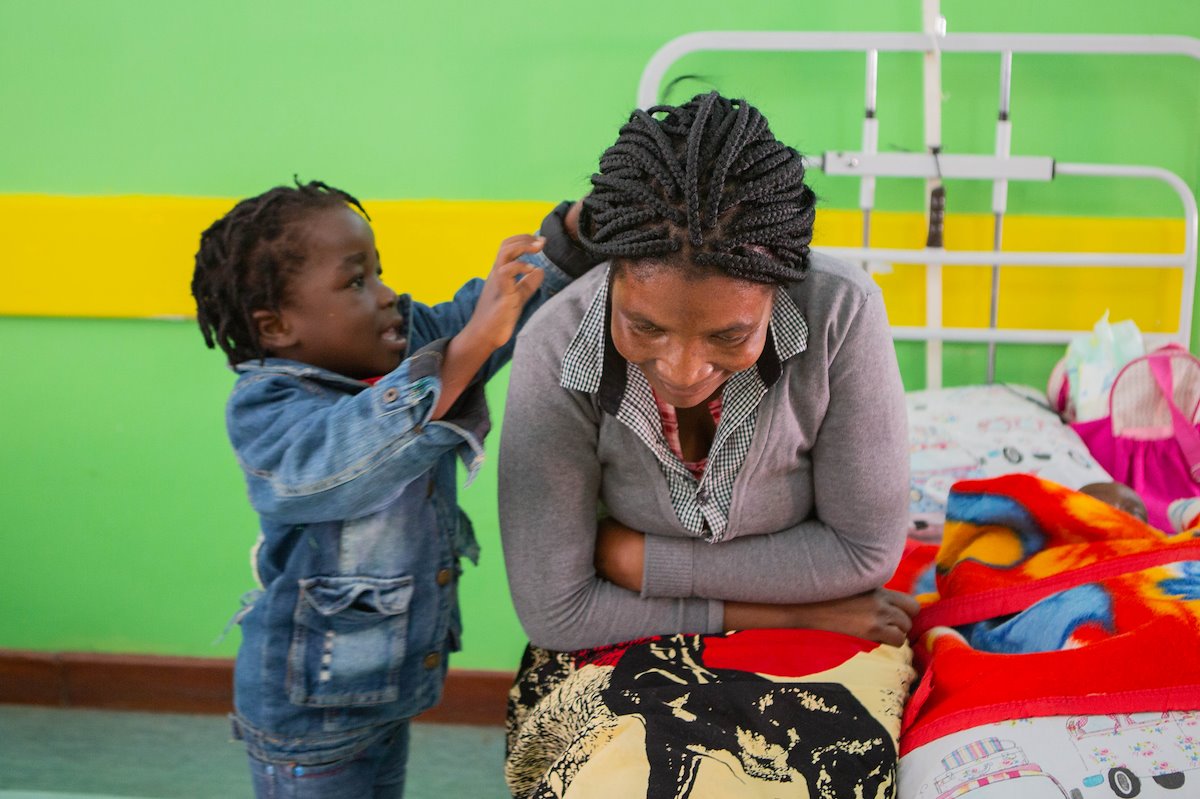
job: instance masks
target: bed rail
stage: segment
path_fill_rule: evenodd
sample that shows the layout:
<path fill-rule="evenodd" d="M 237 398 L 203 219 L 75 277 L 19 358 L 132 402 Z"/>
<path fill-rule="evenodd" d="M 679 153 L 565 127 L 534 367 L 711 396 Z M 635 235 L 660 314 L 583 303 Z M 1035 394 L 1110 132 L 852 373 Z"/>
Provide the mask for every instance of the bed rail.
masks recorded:
<path fill-rule="evenodd" d="M 830 151 L 808 162 L 828 175 L 850 175 L 860 177 L 860 210 L 863 215 L 863 247 L 823 247 L 819 250 L 865 265 L 885 263 L 922 264 L 926 266 L 926 317 L 924 326 L 893 326 L 895 339 L 926 341 L 926 386 L 934 389 L 942 384 L 941 342 L 976 342 L 989 344 L 988 381 L 994 379 L 995 343 L 1066 344 L 1082 330 L 998 328 L 999 271 L 1006 266 L 1169 268 L 1181 270 L 1181 299 L 1176 330 L 1145 336 L 1151 342 L 1171 340 L 1191 344 L 1197 261 L 1197 202 L 1189 184 L 1168 169 L 1148 165 L 1063 163 L 1050 156 L 1010 156 L 1011 129 L 1008 114 L 1014 53 L 1101 55 L 1180 56 L 1200 61 L 1200 39 L 1185 36 L 1135 35 L 946 33 L 937 0 L 923 0 L 923 33 L 710 31 L 685 34 L 662 45 L 644 68 L 638 87 L 638 107 L 648 108 L 655 104 L 661 83 L 672 65 L 687 54 L 708 51 L 862 52 L 866 59 L 866 98 L 861 151 Z M 1002 231 L 1009 181 L 1050 181 L 1064 175 L 1158 181 L 1169 186 L 1179 198 L 1185 230 L 1184 250 L 1178 253 L 1044 252 L 1003 250 Z M 890 249 L 867 246 L 877 178 L 925 178 L 929 187 L 947 179 L 984 180 L 993 183 L 994 245 L 993 250 L 947 250 L 938 245 L 917 249 Z M 1001 87 L 994 156 L 947 153 L 941 149 L 941 59 L 942 53 L 996 53 L 1001 59 Z M 878 153 L 878 124 L 875 113 L 879 52 L 924 53 L 924 116 L 926 153 Z M 942 323 L 941 265 L 980 265 L 993 267 L 989 326 L 976 328 L 945 327 Z M 930 244 L 940 245 L 940 229 L 930 228 Z"/>

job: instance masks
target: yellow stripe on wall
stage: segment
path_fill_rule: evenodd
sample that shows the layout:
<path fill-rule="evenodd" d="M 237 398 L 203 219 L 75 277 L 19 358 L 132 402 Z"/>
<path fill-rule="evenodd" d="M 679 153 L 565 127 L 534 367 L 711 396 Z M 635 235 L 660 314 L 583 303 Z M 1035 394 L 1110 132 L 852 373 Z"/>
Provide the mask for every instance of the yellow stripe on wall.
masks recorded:
<path fill-rule="evenodd" d="M 110 197 L 74 197 L 31 195 L 0 195 L 0 236 L 8 249 L 0 276 L 0 315 L 145 318 L 195 315 L 189 284 L 201 232 L 235 205 L 235 200 L 152 196 Z M 364 203 L 371 216 L 389 285 L 430 303 L 447 299 L 466 279 L 487 274 L 501 240 L 507 236 L 535 230 L 552 203 L 531 202 L 441 201 L 377 201 Z"/>
<path fill-rule="evenodd" d="M 1182 277 L 1180 269 L 1076 267 L 1005 267 L 1001 269 L 998 315 L 999 327 L 1058 329 L 1089 329 L 1107 308 L 1113 321 L 1133 318 L 1144 332 L 1169 332 L 1177 329 Z M 1006 216 L 1003 231 L 1004 250 L 1051 251 L 1179 253 L 1185 248 L 1183 220 L 1030 216 Z M 986 327 L 989 314 L 991 266 L 948 266 L 943 268 L 943 325 L 953 327 Z M 925 266 L 895 264 L 890 274 L 876 274 L 885 296 L 891 323 L 915 327 L 925 323 Z M 871 246 L 921 249 L 927 236 L 923 214 L 875 212 L 871 218 Z M 991 214 L 947 215 L 944 242 L 948 250 L 991 250 L 993 246 L 993 218 Z M 816 245 L 860 247 L 862 234 L 861 213 L 846 211 L 818 211 L 815 241 Z"/>
<path fill-rule="evenodd" d="M 200 232 L 234 205 L 234 200 L 151 196 L 87 197 L 0 194 L 0 237 L 8 249 L 0 275 L 0 315 L 135 318 L 193 315 L 190 280 Z M 364 203 L 372 218 L 389 285 L 429 303 L 447 299 L 467 278 L 486 275 L 503 237 L 536 229 L 551 203 L 514 201 L 391 200 Z M 1175 329 L 1181 280 L 1178 270 L 1008 267 L 1002 270 L 1000 326 L 1088 329 L 1098 316 L 1097 309 L 1109 308 L 1113 319 L 1134 318 L 1146 332 Z M 1042 250 L 1179 252 L 1183 249 L 1184 224 L 1177 220 L 1009 216 L 1005 221 L 1005 249 Z M 944 325 L 978 326 L 987 322 L 990 267 L 945 267 Z M 893 324 L 924 324 L 924 266 L 896 264 L 890 274 L 879 274 Z M 925 223 L 920 213 L 876 212 L 872 218 L 872 245 L 883 247 L 922 247 Z M 856 247 L 861 240 L 861 217 L 854 211 L 823 210 L 818 213 L 816 245 Z M 949 215 L 945 229 L 948 249 L 991 249 L 991 215 Z"/>

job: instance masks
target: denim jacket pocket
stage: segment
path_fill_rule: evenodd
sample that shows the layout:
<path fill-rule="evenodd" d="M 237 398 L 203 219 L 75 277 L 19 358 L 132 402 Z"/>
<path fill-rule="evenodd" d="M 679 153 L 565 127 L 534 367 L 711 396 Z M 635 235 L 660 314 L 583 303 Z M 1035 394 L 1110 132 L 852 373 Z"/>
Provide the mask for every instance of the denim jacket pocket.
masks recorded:
<path fill-rule="evenodd" d="M 387 703 L 399 699 L 400 672 L 405 655 L 413 581 L 411 576 L 387 579 L 364 577 L 322 577 L 301 580 L 288 659 L 287 688 L 290 702 L 301 705 L 327 707 Z"/>

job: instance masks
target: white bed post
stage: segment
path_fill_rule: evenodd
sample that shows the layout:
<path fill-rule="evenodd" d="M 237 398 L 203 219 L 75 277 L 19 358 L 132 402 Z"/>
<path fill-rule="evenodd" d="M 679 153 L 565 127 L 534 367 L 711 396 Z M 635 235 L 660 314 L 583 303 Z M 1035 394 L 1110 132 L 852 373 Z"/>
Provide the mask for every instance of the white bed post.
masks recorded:
<path fill-rule="evenodd" d="M 876 114 L 877 101 L 878 51 L 870 48 L 866 54 L 865 105 L 862 140 L 862 149 L 865 154 L 877 154 L 878 138 L 878 122 Z M 862 246 L 864 250 L 869 248 L 871 214 L 874 202 L 876 179 L 874 175 L 864 174 L 860 181 L 860 208 L 862 212 Z M 865 271 L 872 272 L 872 262 L 864 261 L 862 265 Z"/>
<path fill-rule="evenodd" d="M 995 153 L 998 159 L 1008 159 L 1011 153 L 1011 131 L 1010 108 L 1012 65 L 1012 51 L 1005 51 L 1001 53 L 999 105 L 995 141 Z M 1006 211 L 1008 180 L 1002 177 L 996 179 L 993 184 L 992 205 L 994 217 L 994 234 L 993 249 L 999 253 L 1002 248 L 1004 215 Z M 998 306 L 1000 286 L 1000 263 L 992 265 L 989 323 L 991 329 L 998 329 Z M 996 344 L 994 340 L 988 342 L 988 357 L 986 381 L 989 385 L 995 382 Z"/>
<path fill-rule="evenodd" d="M 1178 327 L 1170 336 L 1189 343 L 1193 329 L 1193 303 L 1197 281 L 1197 252 L 1200 247 L 1200 213 L 1191 187 L 1177 174 L 1156 166 L 1062 163 L 1049 156 L 1010 155 L 1011 129 L 1003 111 L 1009 101 L 1012 55 L 1018 53 L 1180 56 L 1200 61 L 1200 37 L 1139 35 L 946 33 L 937 0 L 923 0 L 923 32 L 702 31 L 675 37 L 657 50 L 644 68 L 638 88 L 638 106 L 647 109 L 655 103 L 659 86 L 671 66 L 689 53 L 707 51 L 857 52 L 868 55 L 868 97 L 875 97 L 871 52 L 923 53 L 925 139 L 928 153 L 877 153 L 877 121 L 865 121 L 863 152 L 828 151 L 808 163 L 827 174 L 860 178 L 860 207 L 872 212 L 877 178 L 925 179 L 928 188 L 944 179 L 993 182 L 994 246 L 989 250 L 954 250 L 929 246 L 922 248 L 820 247 L 822 251 L 852 262 L 926 264 L 926 325 L 918 327 L 892 325 L 894 339 L 926 342 L 926 376 L 929 389 L 942 386 L 943 341 L 1065 345 L 1086 330 L 1036 329 L 999 329 L 994 298 L 991 327 L 948 328 L 944 325 L 941 266 L 948 263 L 984 267 L 1013 266 L 1181 268 L 1182 288 Z M 1002 251 L 1002 215 L 1007 213 L 1007 184 L 1012 181 L 1048 182 L 1058 175 L 1151 180 L 1165 183 L 1177 193 L 1183 206 L 1185 240 L 1183 253 Z M 1001 54 L 1001 118 L 997 123 L 996 155 L 943 154 L 933 159 L 941 138 L 941 52 Z M 864 242 L 869 238 L 870 213 L 864 213 Z"/>
<path fill-rule="evenodd" d="M 922 0 L 922 30 L 929 38 L 929 49 L 925 52 L 923 62 L 924 90 L 924 133 L 926 149 L 936 158 L 941 148 L 941 60 L 940 40 L 946 33 L 945 20 L 940 11 L 940 0 Z M 926 327 L 934 330 L 942 328 L 942 268 L 940 264 L 926 264 Z M 934 335 L 926 343 L 926 389 L 940 388 L 942 384 L 942 341 Z M 942 181 L 926 181 L 926 197 Z"/>

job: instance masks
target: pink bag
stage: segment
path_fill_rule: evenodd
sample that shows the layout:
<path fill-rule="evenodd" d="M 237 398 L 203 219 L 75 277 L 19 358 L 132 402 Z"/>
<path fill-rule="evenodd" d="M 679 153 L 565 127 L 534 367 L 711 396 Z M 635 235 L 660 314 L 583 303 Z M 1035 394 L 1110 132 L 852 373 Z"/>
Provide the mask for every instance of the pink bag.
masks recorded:
<path fill-rule="evenodd" d="M 1109 416 L 1072 424 L 1094 457 L 1113 479 L 1131 486 L 1142 498 L 1147 508 L 1150 523 L 1164 531 L 1173 530 L 1167 516 L 1167 506 L 1173 499 L 1200 496 L 1200 435 L 1195 426 L 1200 411 L 1200 361 L 1180 345 L 1170 344 L 1128 363 L 1115 378 L 1109 398 Z"/>

